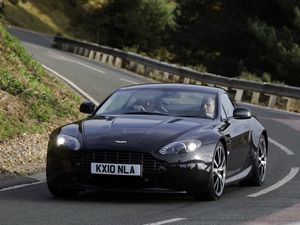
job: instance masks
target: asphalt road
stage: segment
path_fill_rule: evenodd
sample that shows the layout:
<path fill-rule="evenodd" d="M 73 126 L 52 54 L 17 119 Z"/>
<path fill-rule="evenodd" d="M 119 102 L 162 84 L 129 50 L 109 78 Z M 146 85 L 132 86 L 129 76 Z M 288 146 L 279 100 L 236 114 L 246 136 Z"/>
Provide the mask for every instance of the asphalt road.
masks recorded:
<path fill-rule="evenodd" d="M 202 201 L 198 202 L 184 194 L 148 194 L 126 193 L 91 193 L 83 194 L 73 200 L 63 200 L 52 197 L 48 191 L 45 183 L 38 184 L 6 191 L 0 191 L 0 225 L 29 224 L 85 225 L 108 224 L 116 225 L 121 224 L 189 224 L 205 224 L 209 225 L 216 224 L 300 224 L 300 176 L 297 172 L 300 160 L 300 116 L 295 114 L 247 105 L 260 120 L 267 129 L 271 140 L 269 150 L 267 175 L 265 184 L 261 187 L 242 187 L 235 185 L 226 187 L 223 196 L 219 201 L 209 202 Z M 147 79 L 122 70 L 88 60 L 74 55 L 51 48 L 51 36 L 47 36 L 14 29 L 10 29 L 11 33 L 20 38 L 23 44 L 33 56 L 43 64 L 70 80 L 99 102 L 107 95 L 119 87 L 139 83 L 152 82 Z M 275 189 L 270 191 L 270 187 Z"/>

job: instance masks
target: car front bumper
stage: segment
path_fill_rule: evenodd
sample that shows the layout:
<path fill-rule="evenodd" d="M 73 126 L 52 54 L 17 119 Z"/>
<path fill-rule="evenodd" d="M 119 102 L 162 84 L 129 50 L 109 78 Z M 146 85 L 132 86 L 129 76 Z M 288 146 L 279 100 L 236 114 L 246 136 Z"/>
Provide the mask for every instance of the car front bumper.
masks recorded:
<path fill-rule="evenodd" d="M 98 189 L 127 191 L 129 190 L 136 191 L 167 190 L 174 191 L 198 192 L 207 188 L 211 168 L 211 164 L 200 160 L 191 160 L 187 162 L 171 163 L 164 161 L 162 161 L 152 156 L 146 161 L 144 156 L 144 161 L 140 163 L 142 168 L 141 176 L 104 175 L 91 173 L 91 162 L 95 160 L 94 158 L 83 156 L 82 154 L 75 152 L 65 152 L 58 157 L 55 155 L 48 154 L 47 161 L 47 181 L 49 185 L 82 190 L 97 188 Z M 96 159 L 98 163 L 121 163 L 106 158 L 104 162 L 101 158 Z"/>

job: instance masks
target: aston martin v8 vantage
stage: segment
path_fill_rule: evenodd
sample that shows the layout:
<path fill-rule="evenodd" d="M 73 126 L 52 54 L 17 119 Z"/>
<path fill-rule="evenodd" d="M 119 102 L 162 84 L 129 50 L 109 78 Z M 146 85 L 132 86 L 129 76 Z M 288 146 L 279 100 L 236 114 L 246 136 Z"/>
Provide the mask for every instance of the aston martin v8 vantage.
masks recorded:
<path fill-rule="evenodd" d="M 226 185 L 235 182 L 250 185 L 262 185 L 266 176 L 266 171 L 268 147 L 268 139 L 266 130 L 251 113 L 249 109 L 237 107 L 224 89 L 194 85 L 174 84 L 146 84 L 121 88 L 113 93 L 97 106 L 90 102 L 81 103 L 80 112 L 89 114 L 85 119 L 57 128 L 51 133 L 48 146 L 46 171 L 48 188 L 53 195 L 59 197 L 76 196 L 79 192 L 95 188 L 101 190 L 152 191 L 150 190 L 184 191 L 198 198 L 204 198 L 214 200 L 220 198 Z"/>

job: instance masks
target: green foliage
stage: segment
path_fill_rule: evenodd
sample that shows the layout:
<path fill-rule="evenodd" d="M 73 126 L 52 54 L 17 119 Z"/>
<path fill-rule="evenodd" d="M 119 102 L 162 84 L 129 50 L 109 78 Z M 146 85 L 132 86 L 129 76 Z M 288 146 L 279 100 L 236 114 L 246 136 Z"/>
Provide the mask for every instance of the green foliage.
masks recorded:
<path fill-rule="evenodd" d="M 201 64 L 193 66 L 187 66 L 190 67 L 195 70 L 201 72 L 207 72 L 207 67 Z"/>
<path fill-rule="evenodd" d="M 233 0 L 204 1 L 192 0 L 177 1 L 179 14 L 176 19 L 177 27 L 176 31 L 170 36 L 172 45 L 170 50 L 176 54 L 175 61 L 185 64 L 196 65 L 200 63 L 206 65 L 209 72 L 230 76 L 237 76 L 244 71 L 248 71 L 252 74 L 261 74 L 256 76 L 261 80 L 263 79 L 272 80 L 265 77 L 261 78 L 264 72 L 272 74 L 272 79 L 284 81 L 289 84 L 300 86 L 300 51 L 299 47 L 300 41 L 300 0 L 263 0 L 259 1 L 247 0 L 243 1 Z"/>
<path fill-rule="evenodd" d="M 26 89 L 25 85 L 21 83 L 21 81 L 11 74 L 9 71 L 2 68 L 0 68 L 0 78 L 1 76 L 0 83 L 0 89 L 9 93 L 13 95 L 17 95 L 24 92 Z"/>
<path fill-rule="evenodd" d="M 160 48 L 163 43 L 165 37 L 164 32 L 167 29 L 174 27 L 174 16 L 173 12 L 175 8 L 175 2 L 163 0 L 110 0 L 106 6 L 98 12 L 95 12 L 94 17 L 96 21 L 97 28 L 99 35 L 99 43 L 111 46 L 121 48 L 125 46 L 130 47 L 136 46 L 139 51 L 151 52 L 152 50 Z"/>
<path fill-rule="evenodd" d="M 1 124 L 0 133 L 0 140 L 3 140 L 10 137 L 15 134 L 20 133 L 26 130 L 25 125 L 20 121 L 15 118 L 11 117 L 8 117 L 7 114 L 0 110 L 0 126 Z"/>
<path fill-rule="evenodd" d="M 267 73 L 264 73 L 260 76 L 247 71 L 243 71 L 245 72 L 242 72 L 240 76 L 239 77 L 239 78 L 247 80 L 262 82 L 265 82 L 270 83 L 271 81 L 271 75 Z"/>
<path fill-rule="evenodd" d="M 21 45 L 19 41 L 8 34 L 3 24 L 0 22 L 0 84 L 0 99 L 3 94 L 3 101 L 0 101 L 0 140 L 25 131 L 30 132 L 44 131 L 49 123 L 53 123 L 62 119 L 70 118 L 74 119 L 78 118 L 77 107 L 80 100 L 73 94 L 65 90 L 63 86 L 47 75 L 41 65 L 32 58 Z"/>

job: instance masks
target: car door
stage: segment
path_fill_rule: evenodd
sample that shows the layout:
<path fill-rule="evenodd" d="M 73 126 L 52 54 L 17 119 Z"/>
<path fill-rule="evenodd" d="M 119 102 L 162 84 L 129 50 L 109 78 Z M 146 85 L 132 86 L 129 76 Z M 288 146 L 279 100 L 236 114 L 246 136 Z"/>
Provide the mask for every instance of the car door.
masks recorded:
<path fill-rule="evenodd" d="M 233 118 L 233 111 L 235 107 L 233 103 L 227 94 L 223 94 L 221 103 L 222 107 L 222 119 L 226 125 L 221 132 L 224 136 L 226 140 L 228 146 L 227 153 L 227 177 L 234 175 L 240 172 L 244 169 L 249 155 L 250 149 L 249 145 L 250 139 L 250 128 L 247 120 L 241 120 Z"/>

